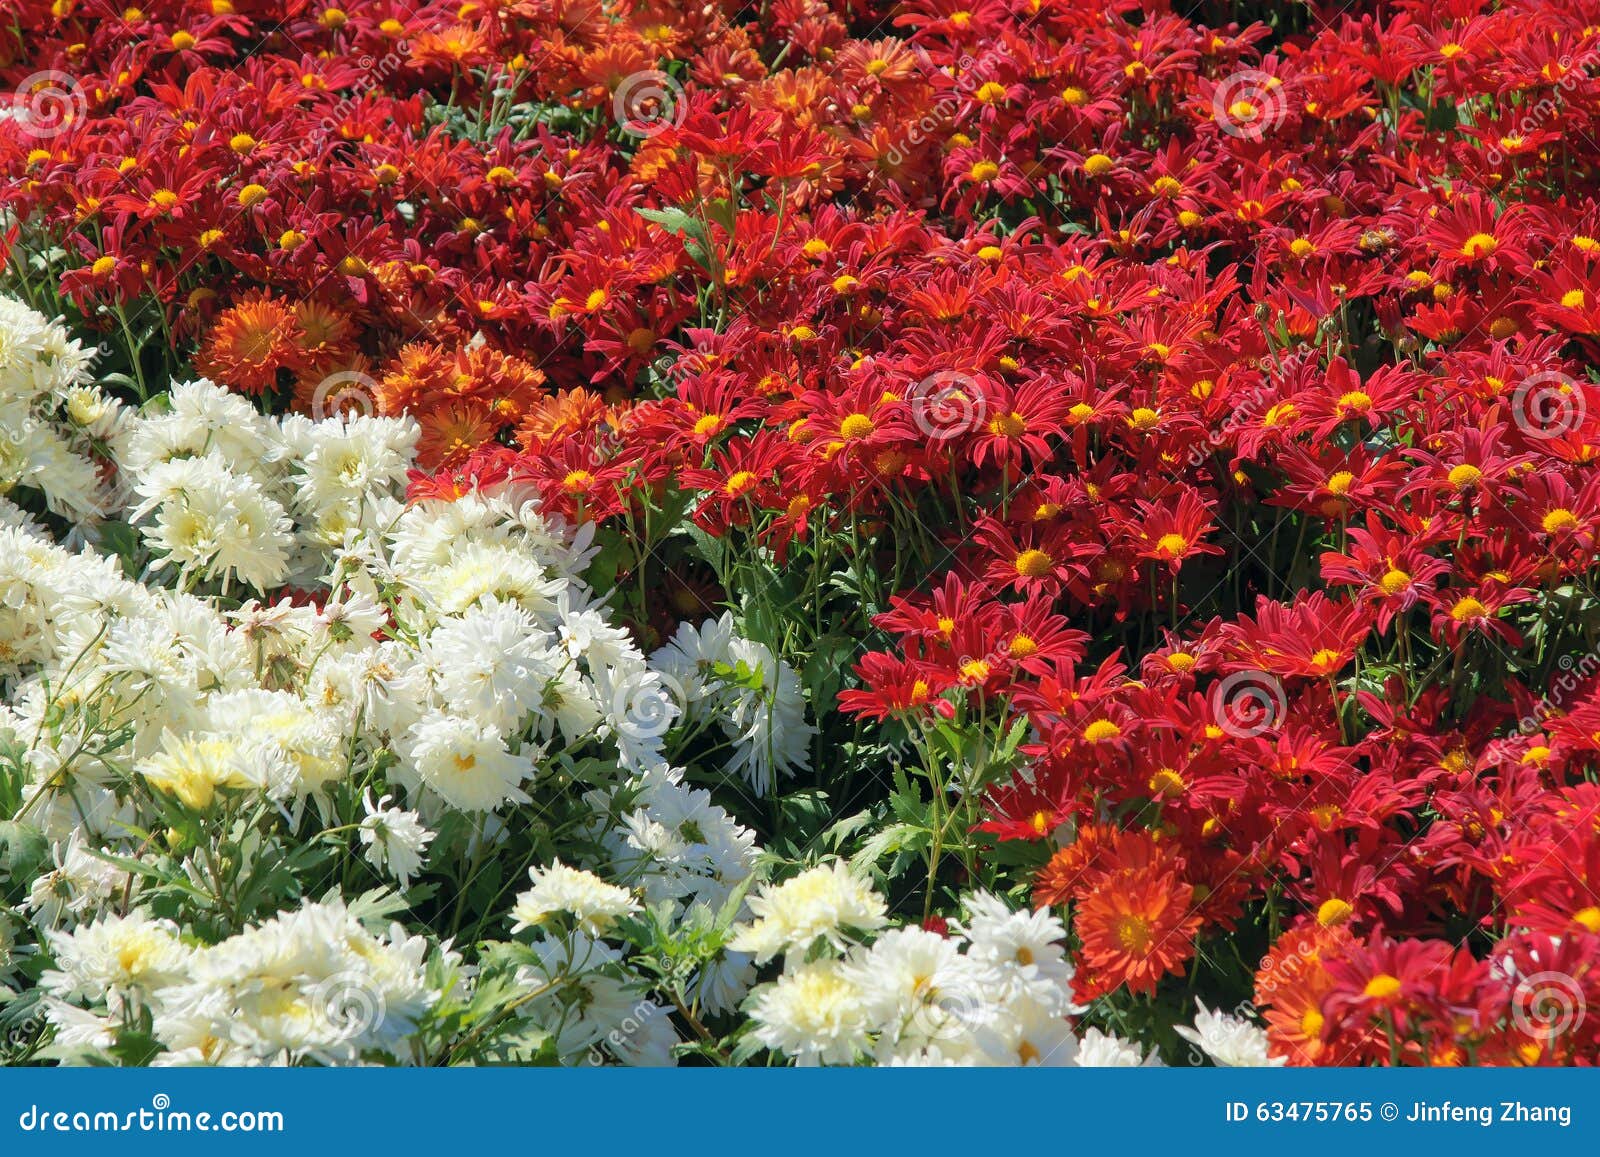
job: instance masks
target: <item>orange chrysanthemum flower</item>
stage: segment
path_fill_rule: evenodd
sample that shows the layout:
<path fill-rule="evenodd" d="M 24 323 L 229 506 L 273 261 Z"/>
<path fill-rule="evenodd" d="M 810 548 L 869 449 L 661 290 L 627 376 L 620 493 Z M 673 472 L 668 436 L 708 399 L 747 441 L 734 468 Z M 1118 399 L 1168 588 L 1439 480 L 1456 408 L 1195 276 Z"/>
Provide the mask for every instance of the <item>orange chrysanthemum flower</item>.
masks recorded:
<path fill-rule="evenodd" d="M 1315 1065 L 1324 1053 L 1322 999 L 1334 984 L 1323 961 L 1342 952 L 1353 940 L 1344 926 L 1325 926 L 1314 921 L 1281 935 L 1263 961 L 1255 976 L 1255 1002 L 1265 1019 L 1270 1051 L 1295 1066 Z"/>
<path fill-rule="evenodd" d="M 538 400 L 526 414 L 516 431 L 516 441 L 526 450 L 533 450 L 577 433 L 591 429 L 605 421 L 608 407 L 602 396 L 578 387 Z"/>
<path fill-rule="evenodd" d="M 1202 920 L 1193 903 L 1193 888 L 1170 872 L 1155 868 L 1140 868 L 1110 873 L 1081 901 L 1074 925 L 1081 939 L 1084 962 L 1106 990 L 1126 984 L 1130 991 L 1153 993 L 1160 979 L 1169 973 L 1183 975 L 1185 962 L 1194 952 L 1194 937 Z"/>
<path fill-rule="evenodd" d="M 418 459 L 421 465 L 430 469 L 458 461 L 493 438 L 496 431 L 496 424 L 478 408 L 469 405 L 457 403 L 438 407 L 417 415 L 421 431 L 418 447 Z"/>
<path fill-rule="evenodd" d="M 195 360 L 196 368 L 213 380 L 250 394 L 260 394 L 276 388 L 279 370 L 299 371 L 306 365 L 302 346 L 304 332 L 293 309 L 269 297 L 260 297 L 241 302 L 222 314 L 208 336 Z"/>

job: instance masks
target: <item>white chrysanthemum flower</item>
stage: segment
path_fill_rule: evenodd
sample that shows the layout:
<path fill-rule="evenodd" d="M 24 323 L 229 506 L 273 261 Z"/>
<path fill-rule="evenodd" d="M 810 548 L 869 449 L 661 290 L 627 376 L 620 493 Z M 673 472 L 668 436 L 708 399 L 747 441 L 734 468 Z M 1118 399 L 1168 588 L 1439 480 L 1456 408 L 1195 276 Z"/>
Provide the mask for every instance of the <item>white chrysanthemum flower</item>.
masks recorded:
<path fill-rule="evenodd" d="M 993 1017 L 974 1031 L 975 1044 L 985 1064 L 1004 1067 L 1017 1066 L 1061 1067 L 1073 1064 L 1077 1053 L 1078 1042 L 1060 1009 L 1060 1001 L 1040 1002 L 1028 994 L 1005 1002 Z"/>
<path fill-rule="evenodd" d="M 127 429 L 115 455 L 123 468 L 141 477 L 161 464 L 177 459 L 213 454 L 234 469 L 262 468 L 278 456 L 280 437 L 276 423 L 259 413 L 244 397 L 202 378 L 191 382 L 174 382 L 163 399 L 165 410 L 145 414 Z"/>
<path fill-rule="evenodd" d="M 1153 1050 L 1147 1058 L 1138 1044 L 1091 1027 L 1080 1037 L 1074 1063 L 1080 1067 L 1164 1067 L 1158 1053 Z"/>
<path fill-rule="evenodd" d="M 781 975 L 776 982 L 759 990 L 748 1005 L 756 1039 L 768 1048 L 796 1059 L 800 1065 L 852 1064 L 869 1046 L 867 1014 L 861 988 L 836 960 L 818 960 Z"/>
<path fill-rule="evenodd" d="M 1277 1067 L 1286 1064 L 1286 1058 L 1270 1056 L 1265 1028 L 1220 1010 L 1210 1010 L 1197 997 L 1196 1002 L 1198 1012 L 1193 1027 L 1176 1025 L 1176 1033 L 1198 1047 L 1217 1065 L 1223 1067 Z"/>
<path fill-rule="evenodd" d="M 534 774 L 532 759 L 509 751 L 498 728 L 462 717 L 433 712 L 411 727 L 403 752 L 406 768 L 437 797 L 460 811 L 488 812 L 508 802 L 527 803 L 530 798 L 520 786 Z"/>
<path fill-rule="evenodd" d="M 212 696 L 206 704 L 214 733 L 234 733 L 242 749 L 258 746 L 266 748 L 264 759 L 271 764 L 286 764 L 293 774 L 293 793 L 302 796 L 325 791 L 344 775 L 349 757 L 347 741 L 334 720 L 313 710 L 300 697 L 290 692 L 249 689 Z"/>
<path fill-rule="evenodd" d="M 594 937 L 603 936 L 617 920 L 639 910 L 639 906 L 627 890 L 608 883 L 588 871 L 567 866 L 558 859 L 546 867 L 533 866 L 528 870 L 533 887 L 518 895 L 512 910 L 513 933 L 541 925 L 554 913 L 569 913 L 585 932 Z"/>
<path fill-rule="evenodd" d="M 1032 989 L 1034 998 L 1050 1002 L 1052 994 L 1063 994 L 1069 991 L 1075 971 L 1067 956 L 1064 944 L 1066 932 L 1060 921 L 1047 909 L 1012 911 L 1002 900 L 988 893 L 978 892 L 965 897 L 964 904 L 968 915 L 967 922 L 956 926 L 969 941 L 968 954 L 976 959 L 1007 968 L 1005 975 L 1014 977 L 1017 985 Z M 1061 1013 L 1083 1012 L 1080 1006 L 1062 1006 Z"/>
<path fill-rule="evenodd" d="M 409 1060 L 407 1042 L 440 994 L 426 983 L 426 942 L 394 925 L 385 936 L 375 936 L 350 914 L 341 901 L 305 904 L 195 954 L 187 982 L 159 992 L 164 1010 L 186 1010 L 190 1019 L 181 1031 L 192 1038 L 196 1030 L 192 1017 L 203 1012 L 214 1017 L 208 1035 L 232 1043 L 258 1058 L 314 1059 L 327 1064 L 352 1064 L 370 1050 Z"/>
<path fill-rule="evenodd" d="M 567 662 L 548 645 L 554 637 L 536 623 L 527 611 L 515 603 L 502 603 L 490 598 L 486 603 L 469 608 L 461 618 L 444 620 L 424 642 L 425 661 L 438 673 L 435 683 L 439 696 L 456 712 L 497 727 L 504 733 L 519 732 L 524 717 L 543 703 L 545 689 Z"/>
<path fill-rule="evenodd" d="M 156 464 L 137 478 L 135 489 L 141 501 L 130 511 L 130 521 L 140 525 L 145 541 L 159 555 L 153 567 L 176 566 L 184 578 L 220 579 L 226 589 L 235 578 L 262 591 L 288 576 L 290 550 L 293 545 L 292 524 L 282 505 L 248 474 L 237 473 L 215 452 L 195 457 L 174 459 Z"/>
<path fill-rule="evenodd" d="M 258 791 L 272 798 L 283 798 L 293 792 L 296 781 L 293 767 L 277 749 L 224 734 L 189 734 L 181 736 L 165 733 L 159 751 L 135 764 L 134 771 L 155 790 L 176 798 L 192 810 L 208 810 L 220 790 Z"/>
<path fill-rule="evenodd" d="M 113 505 L 106 474 L 99 468 L 95 441 L 113 437 L 123 421 L 121 405 L 89 382 L 89 368 L 95 353 L 68 336 L 65 327 L 13 299 L 0 297 L 0 496 L 20 488 L 39 492 L 51 512 L 80 524 L 105 516 Z"/>
<path fill-rule="evenodd" d="M 136 999 L 183 978 L 190 964 L 192 952 L 183 945 L 174 923 L 156 920 L 138 909 L 126 916 L 104 915 L 69 932 L 47 932 L 46 939 L 55 968 L 42 973 L 39 986 L 56 999 L 104 1002 L 116 1012 L 128 999 Z"/>
<path fill-rule="evenodd" d="M 806 871 L 776 887 L 763 887 L 748 903 L 757 920 L 738 929 L 729 944 L 734 950 L 751 953 L 759 964 L 785 952 L 803 953 L 820 937 L 839 950 L 847 945 L 846 931 L 866 932 L 882 927 L 886 921 L 886 904 L 871 886 L 855 878 L 844 863 L 836 861 Z"/>
<path fill-rule="evenodd" d="M 32 913 L 35 922 L 46 929 L 90 918 L 101 910 L 113 897 L 122 895 L 129 887 L 128 873 L 90 852 L 79 831 L 74 831 L 67 840 L 52 847 L 52 868 L 33 879 L 24 908 Z"/>
<path fill-rule="evenodd" d="M 363 796 L 363 806 L 366 814 L 360 825 L 360 839 L 365 849 L 365 858 L 376 868 L 393 876 L 403 889 L 409 887 L 411 879 L 420 872 L 426 857 L 428 845 L 436 835 L 422 824 L 417 813 L 389 806 L 393 797 L 384 794 L 375 804 L 370 790 Z"/>
<path fill-rule="evenodd" d="M 628 789 L 637 805 L 624 816 L 620 827 L 606 836 L 617 878 L 641 888 L 647 903 L 676 900 L 719 908 L 754 869 L 758 853 L 753 832 L 737 824 L 725 810 L 711 802 L 709 791 L 684 787 L 677 774 L 661 767 L 649 771 Z"/>
<path fill-rule="evenodd" d="M 845 963 L 846 972 L 862 991 L 870 1023 L 880 1032 L 880 1047 L 886 1052 L 923 1048 L 936 1042 L 947 1055 L 958 1055 L 975 1048 L 974 1031 L 991 1023 L 997 1013 L 1001 980 L 995 967 L 960 953 L 959 941 L 915 927 L 902 927 L 885 932 L 864 952 L 858 950 Z"/>
<path fill-rule="evenodd" d="M 744 778 L 759 797 L 773 791 L 778 777 L 809 766 L 809 746 L 816 729 L 805 719 L 805 699 L 798 675 L 765 645 L 735 634 L 730 611 L 697 627 L 684 623 L 671 641 L 651 656 L 650 667 L 670 677 L 683 693 L 690 718 L 713 718 L 735 746 L 725 769 Z"/>

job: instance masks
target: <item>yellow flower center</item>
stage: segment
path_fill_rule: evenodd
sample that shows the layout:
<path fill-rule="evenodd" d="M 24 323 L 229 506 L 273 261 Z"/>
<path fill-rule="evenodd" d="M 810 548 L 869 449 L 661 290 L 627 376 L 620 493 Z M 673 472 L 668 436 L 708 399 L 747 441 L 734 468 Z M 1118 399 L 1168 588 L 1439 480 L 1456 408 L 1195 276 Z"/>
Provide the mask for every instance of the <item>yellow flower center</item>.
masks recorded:
<path fill-rule="evenodd" d="M 1026 421 L 1020 413 L 1013 412 L 993 418 L 988 424 L 989 432 L 995 436 L 1011 438 L 1018 437 L 1025 433 L 1027 428 Z"/>
<path fill-rule="evenodd" d="M 1492 235 L 1484 233 L 1475 233 L 1469 237 L 1463 245 L 1461 252 L 1466 258 L 1474 260 L 1488 256 L 1494 253 L 1498 246 L 1498 241 Z"/>
<path fill-rule="evenodd" d="M 1554 535 L 1575 529 L 1579 524 L 1578 518 L 1572 511 L 1562 508 L 1557 508 L 1546 514 L 1542 520 L 1542 526 L 1545 533 Z"/>
<path fill-rule="evenodd" d="M 1113 927 L 1115 938 L 1125 951 L 1142 955 L 1148 951 L 1152 937 L 1152 929 L 1149 921 L 1142 917 L 1130 914 L 1119 917 L 1115 922 Z"/>
<path fill-rule="evenodd" d="M 1346 901 L 1336 897 L 1323 902 L 1319 907 L 1316 916 L 1317 921 L 1321 926 L 1330 927 L 1339 925 L 1348 920 L 1353 913 L 1353 906 Z"/>
<path fill-rule="evenodd" d="M 1399 993 L 1402 987 L 1399 979 L 1387 973 L 1380 973 L 1372 978 L 1364 988 L 1364 995 L 1372 999 L 1387 1000 Z"/>
<path fill-rule="evenodd" d="M 1459 490 L 1466 490 L 1476 485 L 1482 478 L 1482 470 L 1470 464 L 1461 464 L 1452 468 L 1447 475 L 1447 480 L 1451 485 Z"/>
<path fill-rule="evenodd" d="M 1331 475 L 1326 484 L 1326 489 L 1332 494 L 1339 496 L 1346 495 L 1355 481 L 1355 475 L 1348 471 L 1339 471 Z"/>
<path fill-rule="evenodd" d="M 1403 592 L 1411 585 L 1412 581 L 1410 574 L 1398 568 L 1390 568 L 1380 579 L 1378 585 L 1387 595 L 1395 595 Z"/>
<path fill-rule="evenodd" d="M 1150 777 L 1148 787 L 1153 796 L 1171 798 L 1181 795 L 1185 789 L 1186 784 L 1182 776 L 1172 768 L 1161 768 Z"/>
<path fill-rule="evenodd" d="M 1175 533 L 1168 533 L 1163 535 L 1157 540 L 1156 547 L 1157 553 L 1165 557 L 1174 558 L 1183 554 L 1188 548 L 1189 544 L 1187 539 L 1182 535 Z"/>
<path fill-rule="evenodd" d="M 871 435 L 875 430 L 875 424 L 869 416 L 861 413 L 852 413 L 843 419 L 840 426 L 840 433 L 843 438 L 848 439 L 864 438 Z"/>
<path fill-rule="evenodd" d="M 1450 614 L 1453 619 L 1459 622 L 1473 620 L 1483 617 L 1487 611 L 1485 605 L 1475 597 L 1467 596 L 1458 601 L 1451 609 Z"/>
<path fill-rule="evenodd" d="M 1030 549 L 1020 552 L 1014 561 L 1014 570 L 1019 577 L 1040 578 L 1050 573 L 1054 564 L 1049 554 L 1039 549 Z"/>
<path fill-rule="evenodd" d="M 1112 721 L 1103 719 L 1090 723 L 1083 732 L 1084 739 L 1091 743 L 1101 743 L 1119 738 L 1122 734 L 1122 729 Z"/>

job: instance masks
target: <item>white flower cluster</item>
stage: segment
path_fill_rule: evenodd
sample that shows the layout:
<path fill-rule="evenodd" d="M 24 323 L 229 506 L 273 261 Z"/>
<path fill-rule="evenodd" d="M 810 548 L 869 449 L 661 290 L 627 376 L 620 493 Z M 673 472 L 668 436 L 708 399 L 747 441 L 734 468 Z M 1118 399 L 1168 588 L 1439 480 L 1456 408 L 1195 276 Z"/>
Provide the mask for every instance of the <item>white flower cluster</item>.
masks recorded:
<path fill-rule="evenodd" d="M 653 654 L 650 665 L 680 689 L 685 712 L 691 723 L 716 723 L 732 747 L 724 768 L 743 777 L 757 797 L 771 794 L 779 777 L 810 767 L 810 743 L 817 729 L 805 719 L 805 700 L 798 675 L 767 646 L 737 634 L 730 611 L 719 618 L 702 623 L 698 628 L 685 623 L 668 644 Z"/>
<path fill-rule="evenodd" d="M 442 995 L 426 979 L 428 943 L 397 925 L 374 935 L 339 900 L 305 905 L 206 948 L 189 947 L 171 922 L 156 920 L 138 909 L 126 916 L 106 914 L 69 932 L 53 932 L 47 938 L 56 967 L 40 979 L 60 1043 L 108 1047 L 123 1020 L 140 1011 L 150 1014 L 153 1036 L 168 1048 L 153 1062 L 159 1065 L 214 1064 L 245 1065 L 312 1060 L 326 1064 L 355 1063 L 375 1053 L 390 1061 L 418 1061 L 408 1042 L 421 1017 Z M 454 957 L 442 952 L 442 963 L 454 965 Z"/>
<path fill-rule="evenodd" d="M 640 722 L 638 699 L 660 699 L 665 682 L 581 580 L 592 553 L 592 528 L 571 529 L 514 490 L 406 505 L 402 491 L 418 434 L 410 419 L 269 417 L 206 381 L 176 385 L 157 408 L 119 414 L 109 436 L 99 516 L 116 516 L 115 489 L 141 542 L 124 541 L 120 557 L 63 546 L 17 506 L 0 499 L 0 781 L 18 801 L 5 816 L 48 849 L 18 911 L 3 920 L 8 971 L 17 919 L 50 966 L 39 985 L 62 1060 L 111 1048 L 121 1030 L 147 1016 L 162 1064 L 421 1061 L 414 1035 L 446 988 L 425 979 L 430 963 L 456 975 L 454 952 L 399 925 L 375 933 L 333 894 L 317 905 L 294 899 L 287 862 L 327 844 L 405 890 L 422 876 L 467 866 L 429 862 L 448 827 L 454 857 L 473 860 L 510 845 L 553 804 L 566 808 L 574 860 L 535 863 L 531 886 L 500 925 L 531 938 L 509 1002 L 562 1062 L 669 1063 L 678 1033 L 614 932 L 618 920 L 644 910 L 706 925 L 740 893 L 758 858 L 755 837 L 663 758 L 669 728 Z M 755 978 L 748 955 L 712 949 L 691 980 L 690 1001 L 706 1013 L 734 1009 Z M 245 924 L 225 918 L 230 891 L 271 876 L 292 891 Z M 198 903 L 210 932 L 166 918 L 175 889 Z M 453 997 L 472 999 L 474 966 L 461 967 Z M 48 470 L 31 489 L 63 494 Z"/>
<path fill-rule="evenodd" d="M 394 494 L 403 483 L 419 433 L 415 423 L 355 415 L 347 421 L 313 421 L 297 414 L 280 419 L 260 415 L 245 399 L 203 380 L 176 384 L 162 400 L 166 412 L 146 413 L 126 427 L 115 457 L 135 497 L 129 516 L 156 557 L 153 569 L 175 567 L 183 586 L 216 579 L 225 590 L 238 581 L 261 592 L 287 582 L 305 583 L 320 577 L 327 549 L 340 547 L 351 534 L 376 531 L 394 520 L 401 507 Z"/>
<path fill-rule="evenodd" d="M 1073 1028 L 1072 966 L 1066 958 L 1063 926 L 1049 911 L 1012 911 L 997 897 L 978 892 L 966 898 L 966 919 L 945 935 L 915 927 L 889 928 L 868 944 L 854 938 L 884 926 L 885 901 L 837 862 L 812 869 L 751 899 L 758 919 L 741 930 L 733 945 L 755 951 L 762 958 L 786 951 L 785 972 L 753 993 L 747 1006 L 755 1024 L 754 1037 L 763 1045 L 805 1064 L 970 1065 L 992 1066 L 1141 1064 L 1138 1049 L 1091 1029 L 1080 1038 Z"/>
<path fill-rule="evenodd" d="M 115 436 L 125 415 L 121 405 L 90 382 L 90 369 L 95 350 L 85 350 L 63 327 L 17 301 L 0 296 L 0 496 L 20 489 L 40 492 L 49 510 L 74 523 L 89 522 L 105 514 L 112 503 L 112 488 L 105 467 L 106 443 Z"/>

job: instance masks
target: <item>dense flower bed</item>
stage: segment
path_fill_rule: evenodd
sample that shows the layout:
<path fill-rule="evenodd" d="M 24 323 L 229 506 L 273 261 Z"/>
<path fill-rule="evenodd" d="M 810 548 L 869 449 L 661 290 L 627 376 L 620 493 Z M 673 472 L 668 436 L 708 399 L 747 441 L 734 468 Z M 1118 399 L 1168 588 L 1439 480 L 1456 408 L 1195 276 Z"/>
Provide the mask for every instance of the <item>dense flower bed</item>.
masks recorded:
<path fill-rule="evenodd" d="M 0 953 L 4 1059 L 146 1063 L 389 1063 L 1588 1064 L 1600 1050 L 1600 651 L 1600 393 L 1600 2 L 1166 6 L 1125 0 L 775 0 L 757 10 L 728 4 L 263 0 L 0 0 L 11 30 L 0 38 L 0 196 L 8 270 L 0 313 Z"/>

